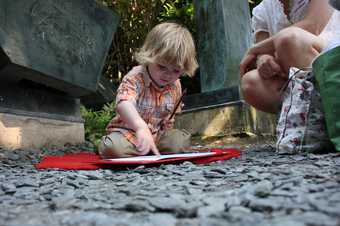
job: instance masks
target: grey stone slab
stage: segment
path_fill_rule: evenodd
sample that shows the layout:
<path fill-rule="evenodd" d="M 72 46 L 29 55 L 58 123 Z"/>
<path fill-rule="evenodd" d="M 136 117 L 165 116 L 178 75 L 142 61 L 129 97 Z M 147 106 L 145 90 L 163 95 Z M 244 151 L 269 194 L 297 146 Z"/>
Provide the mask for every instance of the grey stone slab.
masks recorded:
<path fill-rule="evenodd" d="M 200 70 L 201 86 L 203 92 L 216 90 L 224 88 L 237 87 L 239 83 L 239 63 L 243 55 L 250 45 L 251 41 L 250 39 L 251 35 L 249 6 L 247 1 L 221 0 L 194 0 L 198 38 L 198 46 Z"/>
<path fill-rule="evenodd" d="M 102 108 L 104 104 L 114 101 L 116 93 L 115 91 L 116 91 L 118 87 L 119 86 L 115 85 L 103 76 L 102 75 L 98 84 L 98 88 L 96 92 L 89 95 L 88 95 L 81 97 L 81 102 L 84 106 L 93 108 L 94 109 L 100 109 Z"/>
<path fill-rule="evenodd" d="M 1 80 L 5 79 L 14 80 L 28 79 L 57 89 L 68 93 L 76 97 L 91 93 L 96 91 L 98 83 L 105 60 L 106 55 L 110 47 L 114 32 L 118 23 L 118 16 L 113 12 L 101 6 L 92 0 L 30 0 L 22 1 L 2 0 L 0 3 L 0 45 L 3 50 L 0 56 L 3 65 L 8 65 L 0 71 L 0 76 Z M 7 55 L 10 61 L 9 65 L 2 53 Z"/>
<path fill-rule="evenodd" d="M 184 106 L 183 108 L 183 112 L 188 112 L 197 111 L 205 109 L 209 109 L 224 106 L 228 104 L 230 104 L 230 102 L 236 102 L 233 104 L 237 105 L 241 105 L 242 103 L 237 101 L 241 100 L 240 99 L 239 88 L 235 86 L 236 87 L 222 88 L 218 90 L 210 91 L 206 91 L 202 93 L 200 93 L 189 95 L 183 97 Z"/>
<path fill-rule="evenodd" d="M 76 98 L 72 97 L 54 89 L 26 80 L 17 83 L 5 82 L 2 81 L 0 85 L 0 113 L 6 113 L 27 116 L 46 118 L 74 122 L 83 122 L 80 113 L 80 100 Z M 1 80 L 1 74 L 0 76 L 0 82 Z"/>
<path fill-rule="evenodd" d="M 0 70 L 2 69 L 10 63 L 10 59 L 9 58 L 1 47 L 0 45 Z"/>

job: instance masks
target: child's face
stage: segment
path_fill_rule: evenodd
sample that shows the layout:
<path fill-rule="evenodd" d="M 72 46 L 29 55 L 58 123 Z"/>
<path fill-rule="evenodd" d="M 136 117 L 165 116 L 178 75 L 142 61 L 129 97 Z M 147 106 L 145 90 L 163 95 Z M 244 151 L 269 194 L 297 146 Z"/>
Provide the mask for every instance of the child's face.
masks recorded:
<path fill-rule="evenodd" d="M 183 73 L 183 70 L 176 66 L 170 64 L 160 63 L 151 63 L 153 64 L 149 64 L 148 68 L 149 68 L 150 75 L 154 81 L 157 85 L 162 87 L 163 86 L 174 83 Z"/>

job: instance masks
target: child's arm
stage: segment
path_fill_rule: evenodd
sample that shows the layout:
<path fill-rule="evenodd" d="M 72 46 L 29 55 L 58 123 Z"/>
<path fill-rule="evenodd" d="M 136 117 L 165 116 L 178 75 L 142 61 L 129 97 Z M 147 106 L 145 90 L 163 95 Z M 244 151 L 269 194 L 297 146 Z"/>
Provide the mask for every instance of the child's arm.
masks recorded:
<path fill-rule="evenodd" d="M 160 155 L 160 154 L 156 146 L 152 135 L 150 131 L 150 130 L 145 122 L 140 116 L 135 107 L 134 104 L 129 101 L 121 101 L 117 106 L 117 111 L 125 123 L 126 123 L 135 131 L 137 140 L 138 141 L 137 150 L 141 152 L 141 156 L 147 154 L 150 150 L 156 155 Z"/>

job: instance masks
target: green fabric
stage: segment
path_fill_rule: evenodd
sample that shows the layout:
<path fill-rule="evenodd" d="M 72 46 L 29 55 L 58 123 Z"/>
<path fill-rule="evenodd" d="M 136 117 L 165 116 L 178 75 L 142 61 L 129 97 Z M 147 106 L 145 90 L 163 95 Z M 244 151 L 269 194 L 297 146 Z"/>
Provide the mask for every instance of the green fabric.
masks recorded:
<path fill-rule="evenodd" d="M 313 63 L 313 71 L 317 81 L 320 91 L 322 102 L 323 110 L 324 108 L 327 130 L 328 134 L 337 151 L 340 151 L 340 46 L 339 46 L 320 55 Z"/>

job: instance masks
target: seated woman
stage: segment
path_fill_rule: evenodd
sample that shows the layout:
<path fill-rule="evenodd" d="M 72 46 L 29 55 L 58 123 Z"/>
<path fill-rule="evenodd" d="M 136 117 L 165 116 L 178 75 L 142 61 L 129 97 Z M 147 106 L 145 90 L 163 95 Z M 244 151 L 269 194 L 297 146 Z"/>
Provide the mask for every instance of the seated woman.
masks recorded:
<path fill-rule="evenodd" d="M 265 112 L 276 113 L 280 111 L 281 101 L 281 90 L 287 82 L 289 67 L 296 67 L 302 69 L 310 66 L 312 61 L 322 50 L 327 44 L 340 35 L 340 13 L 332 9 L 328 4 L 327 0 L 263 0 L 253 11 L 253 27 L 255 34 L 255 40 L 256 44 L 246 53 L 240 65 L 240 81 L 241 91 L 246 102 L 258 109 Z M 256 63 L 256 67 L 252 66 Z"/>

